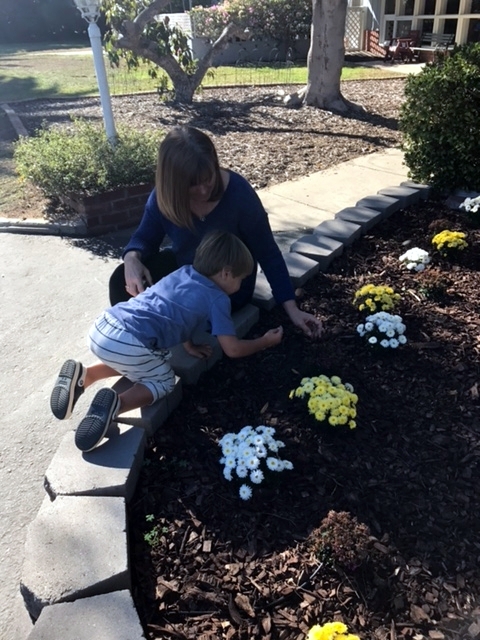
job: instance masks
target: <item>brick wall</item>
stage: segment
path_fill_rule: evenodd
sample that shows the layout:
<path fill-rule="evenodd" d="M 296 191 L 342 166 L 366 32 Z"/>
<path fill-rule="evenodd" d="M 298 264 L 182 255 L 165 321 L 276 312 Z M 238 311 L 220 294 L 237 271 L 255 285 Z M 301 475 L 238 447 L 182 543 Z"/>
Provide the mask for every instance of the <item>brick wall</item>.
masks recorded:
<path fill-rule="evenodd" d="M 385 54 L 385 50 L 379 43 L 379 32 L 376 30 L 365 30 L 365 50 L 379 56 L 383 57 Z"/>
<path fill-rule="evenodd" d="M 138 186 L 124 187 L 113 191 L 91 196 L 75 198 L 71 197 L 61 197 L 63 203 L 77 212 L 85 224 L 88 236 L 95 236 L 129 227 L 136 226 L 142 217 L 145 205 L 153 185 L 136 185 Z"/>

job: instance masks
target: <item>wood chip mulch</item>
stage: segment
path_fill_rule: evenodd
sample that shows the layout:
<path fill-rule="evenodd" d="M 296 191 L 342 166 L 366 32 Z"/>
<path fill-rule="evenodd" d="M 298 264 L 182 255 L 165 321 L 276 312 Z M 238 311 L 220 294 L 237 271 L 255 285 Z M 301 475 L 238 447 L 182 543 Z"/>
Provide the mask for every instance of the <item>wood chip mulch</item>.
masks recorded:
<path fill-rule="evenodd" d="M 182 403 L 148 445 L 145 463 L 129 515 L 135 601 L 149 639 L 303 640 L 311 625 L 339 619 L 363 640 L 468 640 L 480 637 L 480 595 L 479 484 L 480 454 L 479 389 L 480 373 L 479 230 L 467 225 L 464 214 L 431 201 L 401 211 L 348 248 L 326 273 L 315 276 L 300 293 L 299 304 L 323 318 L 326 332 L 318 342 L 309 341 L 288 323 L 282 310 L 263 313 L 251 336 L 283 323 L 286 335 L 280 346 L 242 360 L 223 359 L 192 388 L 185 387 Z M 284 457 L 292 461 L 295 469 L 278 474 L 276 484 L 260 484 L 249 501 L 240 500 L 235 485 L 223 479 L 218 441 L 226 432 L 238 432 L 244 425 L 269 425 L 286 444 Z M 355 290 L 365 283 L 390 284 L 403 297 L 398 311 L 407 325 L 408 344 L 392 352 L 381 354 L 371 351 L 355 332 L 361 316 L 351 303 Z M 359 397 L 357 429 L 322 428 L 307 415 L 305 404 L 288 396 L 303 376 L 324 374 L 352 383 Z M 441 228 L 467 230 L 470 246 L 455 259 L 444 259 L 431 249 L 431 236 Z M 332 511 L 353 517 L 338 547 L 318 553 L 319 528 Z M 417 246 L 432 252 L 431 281 L 401 268 L 397 258 L 408 248 Z M 340 562 L 363 524 L 369 531 L 366 551 L 356 564 Z"/>

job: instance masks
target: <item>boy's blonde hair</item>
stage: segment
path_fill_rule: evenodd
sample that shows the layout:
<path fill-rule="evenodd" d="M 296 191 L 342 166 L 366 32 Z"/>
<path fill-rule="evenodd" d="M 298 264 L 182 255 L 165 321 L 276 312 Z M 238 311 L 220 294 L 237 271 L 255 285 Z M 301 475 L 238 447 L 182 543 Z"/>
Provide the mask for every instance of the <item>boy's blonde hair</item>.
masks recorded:
<path fill-rule="evenodd" d="M 214 144 L 206 134 L 194 127 L 180 126 L 172 129 L 163 140 L 159 148 L 156 173 L 156 193 L 157 203 L 164 216 L 176 225 L 183 228 L 193 229 L 193 215 L 190 207 L 189 188 L 214 179 L 214 184 L 209 201 L 218 201 L 224 193 L 224 187 L 217 154 Z"/>
<path fill-rule="evenodd" d="M 220 272 L 225 268 L 229 268 L 234 277 L 250 275 L 253 271 L 254 265 L 254 260 L 249 250 L 246 246 L 238 237 L 231 233 L 224 231 L 215 231 L 206 235 L 202 240 L 197 248 L 193 262 L 193 266 L 198 272 L 207 277 L 210 277 Z"/>

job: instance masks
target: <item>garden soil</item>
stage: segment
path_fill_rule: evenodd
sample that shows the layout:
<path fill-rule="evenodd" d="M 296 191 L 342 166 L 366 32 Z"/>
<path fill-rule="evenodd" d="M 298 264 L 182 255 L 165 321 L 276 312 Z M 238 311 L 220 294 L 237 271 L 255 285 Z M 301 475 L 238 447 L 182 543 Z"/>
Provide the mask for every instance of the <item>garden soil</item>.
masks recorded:
<path fill-rule="evenodd" d="M 286 335 L 280 345 L 240 361 L 224 358 L 193 387 L 185 387 L 182 403 L 149 443 L 145 463 L 129 514 L 135 602 L 149 639 L 180 638 L 246 640 L 303 640 L 312 625 L 340 619 L 363 640 L 464 640 L 480 637 L 479 469 L 480 465 L 479 385 L 480 321 L 479 231 L 468 224 L 464 214 L 432 201 L 401 211 L 345 250 L 325 274 L 318 274 L 298 293 L 300 306 L 324 320 L 324 335 L 313 343 L 286 321 L 281 309 L 262 314 L 250 337 L 283 323 Z M 285 446 L 281 455 L 295 465 L 254 488 L 252 499 L 244 502 L 238 495 L 238 482 L 223 479 L 218 442 L 225 433 L 238 431 L 246 425 L 273 427 Z M 398 312 L 406 325 L 407 344 L 389 352 L 373 351 L 355 332 L 362 315 L 351 305 L 355 290 L 367 283 L 391 285 L 401 296 Z M 308 415 L 304 400 L 288 398 L 303 376 L 335 375 L 352 384 L 359 398 L 357 428 L 323 426 Z M 452 259 L 443 258 L 431 249 L 433 233 L 445 229 L 468 231 L 469 248 Z M 423 275 L 402 269 L 397 257 L 416 245 L 431 252 L 432 263 Z"/>

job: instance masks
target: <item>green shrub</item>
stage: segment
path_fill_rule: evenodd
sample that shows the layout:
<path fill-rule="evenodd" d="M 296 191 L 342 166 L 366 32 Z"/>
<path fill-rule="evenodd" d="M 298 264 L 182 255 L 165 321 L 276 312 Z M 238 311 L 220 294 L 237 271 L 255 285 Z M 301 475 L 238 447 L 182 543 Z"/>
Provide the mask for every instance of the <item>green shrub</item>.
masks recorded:
<path fill-rule="evenodd" d="M 123 127 L 118 128 L 118 139 L 114 147 L 110 144 L 102 127 L 82 120 L 75 120 L 71 128 L 42 128 L 35 137 L 21 139 L 15 144 L 14 155 L 17 172 L 21 179 L 28 180 L 41 189 L 47 197 L 55 199 L 62 195 L 93 195 L 124 186 L 148 183 L 153 183 L 159 143 L 164 134 L 160 132 L 142 132 Z"/>
<path fill-rule="evenodd" d="M 406 99 L 401 109 L 400 124 L 404 137 L 402 148 L 405 154 L 405 161 L 413 180 L 431 185 L 444 192 L 458 188 L 480 191 L 480 156 L 478 148 L 480 137 L 480 44 L 476 43 L 456 48 L 450 55 L 425 66 L 418 75 L 412 75 L 407 79 L 405 91 Z"/>

